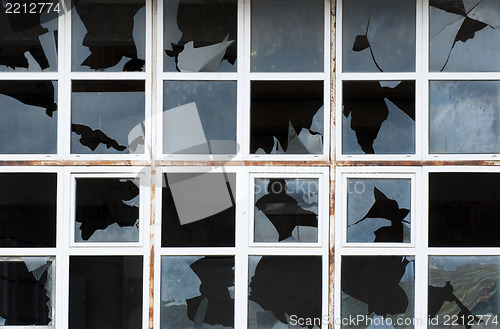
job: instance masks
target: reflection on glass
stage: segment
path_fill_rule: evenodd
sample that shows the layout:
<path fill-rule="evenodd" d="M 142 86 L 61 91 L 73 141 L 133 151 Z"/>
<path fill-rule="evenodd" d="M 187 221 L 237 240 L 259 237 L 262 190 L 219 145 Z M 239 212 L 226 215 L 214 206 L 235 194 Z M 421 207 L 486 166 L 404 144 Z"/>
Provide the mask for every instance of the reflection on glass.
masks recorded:
<path fill-rule="evenodd" d="M 429 268 L 428 305 L 429 328 L 436 329 L 450 328 L 450 322 L 455 321 L 457 328 L 473 327 L 491 329 L 498 328 L 498 316 L 500 312 L 498 290 L 500 275 L 500 257 L 496 256 L 428 256 Z"/>
<path fill-rule="evenodd" d="M 255 202 L 254 219 L 254 242 L 318 242 L 318 179 L 312 179 L 298 178 L 292 179 L 272 178 L 274 179 L 255 179 L 255 185 L 254 198 Z"/>
<path fill-rule="evenodd" d="M 162 247 L 229 247 L 235 245 L 235 206 L 234 193 L 236 193 L 236 175 L 231 173 L 166 173 L 164 177 L 164 187 L 162 191 Z"/>
<path fill-rule="evenodd" d="M 415 81 L 344 81 L 343 86 L 342 147 L 343 154 L 410 154 L 415 153 Z"/>
<path fill-rule="evenodd" d="M 432 0 L 430 4 L 430 19 L 429 23 L 430 33 L 430 71 L 447 71 L 451 72 L 476 71 L 486 72 L 491 71 L 500 71 L 500 27 L 500 3 L 495 0 L 472 1 L 454 0 Z"/>
<path fill-rule="evenodd" d="M 165 0 L 164 5 L 164 71 L 195 72 L 236 72 L 237 44 L 237 0 Z"/>
<path fill-rule="evenodd" d="M 500 215 L 500 177 L 500 173 L 429 173 L 429 247 L 500 247 L 500 223 L 499 219 Z"/>
<path fill-rule="evenodd" d="M 253 0 L 251 4 L 251 71 L 256 72 L 316 72 L 323 71 L 324 41 L 324 0 Z"/>
<path fill-rule="evenodd" d="M 185 329 L 198 328 L 202 329 L 221 328 L 234 328 L 234 257 L 221 256 L 176 256 L 170 257 L 162 256 L 161 284 L 160 325 L 162 329 Z"/>
<path fill-rule="evenodd" d="M 57 175 L 54 173 L 1 173 L 0 178 L 0 247 L 55 247 L 56 243 L 56 210 L 57 188 Z"/>
<path fill-rule="evenodd" d="M 57 71 L 58 23 L 58 11 L 56 11 L 56 5 L 60 5 L 58 1 L 52 0 L 43 1 L 44 5 L 33 1 L 21 0 L 14 1 L 4 1 L 0 7 L 0 72 L 20 72 Z M 57 10 L 62 11 L 62 8 L 57 7 Z"/>
<path fill-rule="evenodd" d="M 411 236 L 410 232 L 411 226 L 410 218 L 411 202 L 411 179 L 361 179 L 349 178 L 347 182 L 347 242 L 403 242 L 407 243 L 411 241 Z"/>
<path fill-rule="evenodd" d="M 142 124 L 145 118 L 145 106 L 144 81 L 73 81 L 72 85 L 71 120 L 72 124 L 71 153 L 76 154 L 102 153 L 109 154 L 144 153 L 144 140 L 138 144 L 136 140 L 130 141 L 129 137 L 133 129 Z"/>
<path fill-rule="evenodd" d="M 236 82 L 230 81 L 164 81 L 163 116 L 164 131 L 163 144 L 163 153 L 194 154 L 236 154 L 236 119 L 237 113 L 236 90 Z"/>
<path fill-rule="evenodd" d="M 45 80 L 27 80 L 23 81 L 15 80 L 2 80 L 0 83 L 0 115 L 2 119 L 0 122 L 0 153 L 5 154 L 57 154 L 57 82 Z"/>
<path fill-rule="evenodd" d="M 323 81 L 251 81 L 250 153 L 255 154 L 319 154 L 323 152 L 324 115 L 323 108 Z"/>
<path fill-rule="evenodd" d="M 430 81 L 429 102 L 429 153 L 446 153 L 477 154 L 486 153 L 500 153 L 500 137 L 499 133 L 500 123 L 500 81 Z"/>
<path fill-rule="evenodd" d="M 249 275 L 248 328 L 251 329 L 288 327 L 290 315 L 294 315 L 299 319 L 322 319 L 322 271 L 321 256 L 249 256 Z M 321 323 L 315 323 L 314 329 L 321 328 Z"/>
<path fill-rule="evenodd" d="M 75 241 L 80 242 L 135 242 L 139 241 L 139 179 L 101 178 L 77 178 L 76 183 L 75 235 Z"/>
<path fill-rule="evenodd" d="M 145 59 L 145 47 L 146 9 L 144 0 L 121 0 L 102 3 L 98 3 L 92 0 L 73 0 L 74 7 L 71 12 L 72 22 L 72 71 L 144 71 Z"/>
<path fill-rule="evenodd" d="M 71 256 L 69 260 L 69 329 L 98 328 L 121 329 L 137 329 L 142 328 L 142 317 L 143 309 L 142 305 L 143 295 L 143 256 Z"/>
<path fill-rule="evenodd" d="M 341 318 L 353 318 L 362 317 L 363 321 L 357 321 L 351 327 L 343 323 L 342 328 L 353 328 L 360 329 L 392 326 L 396 329 L 413 328 L 414 321 L 415 265 L 414 257 L 410 256 L 343 256 L 341 268 Z"/>
<path fill-rule="evenodd" d="M 53 273 L 52 260 L 48 257 L 1 257 L 0 262 L 0 326 L 33 326 L 37 325 L 42 326 L 53 325 L 53 303 L 54 293 L 53 288 L 55 284 L 53 277 Z"/>
<path fill-rule="evenodd" d="M 343 0 L 343 72 L 410 72 L 415 71 L 416 37 L 416 5 L 414 0 Z"/>

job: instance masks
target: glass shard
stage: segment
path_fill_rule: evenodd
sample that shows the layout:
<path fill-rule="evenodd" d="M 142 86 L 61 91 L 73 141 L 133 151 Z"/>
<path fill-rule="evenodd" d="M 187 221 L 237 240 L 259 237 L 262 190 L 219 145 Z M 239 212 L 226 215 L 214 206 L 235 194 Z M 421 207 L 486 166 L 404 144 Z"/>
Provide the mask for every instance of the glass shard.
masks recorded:
<path fill-rule="evenodd" d="M 318 242 L 318 180 L 301 178 L 291 179 L 284 179 L 274 178 L 272 179 L 255 179 L 255 185 L 254 198 L 255 202 L 254 219 L 254 242 Z"/>
<path fill-rule="evenodd" d="M 135 179 L 103 178 L 76 178 L 76 185 L 75 235 L 75 241 L 80 242 L 135 242 L 139 241 L 139 181 Z"/>
<path fill-rule="evenodd" d="M 209 256 L 205 257 L 193 256 L 176 256 L 170 257 L 163 256 L 162 261 L 161 294 L 161 304 L 160 308 L 161 316 L 161 329 L 216 328 L 234 328 L 234 257 L 225 257 Z"/>
<path fill-rule="evenodd" d="M 56 211 L 57 189 L 57 175 L 54 173 L 1 173 L 0 178 L 1 183 L 0 188 L 0 247 L 56 247 Z"/>
<path fill-rule="evenodd" d="M 323 82 L 319 81 L 251 81 L 250 153 L 254 154 L 258 153 L 277 154 L 281 153 L 292 154 L 316 154 L 322 152 L 323 134 L 323 128 L 318 117 L 323 111 Z"/>
<path fill-rule="evenodd" d="M 145 86 L 144 81 L 72 81 L 72 105 L 71 118 L 72 124 L 71 153 L 86 154 L 92 153 L 101 154 L 124 154 L 127 150 L 129 133 L 138 125 L 145 121 Z M 133 153 L 138 153 L 137 148 Z"/>
<path fill-rule="evenodd" d="M 237 42 L 237 0 L 201 0 L 197 1 L 183 0 L 165 0 L 164 5 L 164 71 L 170 72 L 174 71 L 191 72 L 236 72 Z"/>
<path fill-rule="evenodd" d="M 324 53 L 324 0 L 275 0 L 271 2 L 264 0 L 253 0 L 251 8 L 251 71 L 256 72 L 318 72 L 323 71 Z"/>
<path fill-rule="evenodd" d="M 411 239 L 410 231 L 411 227 L 410 215 L 411 205 L 411 179 L 365 179 L 349 178 L 347 190 L 347 242 L 360 242 L 364 243 L 373 242 L 402 242 L 409 243 Z"/>
<path fill-rule="evenodd" d="M 389 81 L 343 81 L 343 95 L 342 150 L 344 154 L 411 154 L 415 152 L 415 81 L 401 81 L 396 84 L 389 83 Z"/>

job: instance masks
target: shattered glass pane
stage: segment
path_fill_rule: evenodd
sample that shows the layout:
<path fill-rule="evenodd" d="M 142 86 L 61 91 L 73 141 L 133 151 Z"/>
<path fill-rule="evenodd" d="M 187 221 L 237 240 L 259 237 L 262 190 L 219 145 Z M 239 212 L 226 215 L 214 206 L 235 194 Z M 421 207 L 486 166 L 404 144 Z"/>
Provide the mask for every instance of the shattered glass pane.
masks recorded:
<path fill-rule="evenodd" d="M 71 11 L 72 25 L 72 71 L 106 71 L 110 72 L 129 71 L 144 71 L 145 61 L 146 13 L 145 0 L 122 0 L 99 3 L 93 0 L 73 0 L 73 7 Z"/>
<path fill-rule="evenodd" d="M 43 7 L 36 5 L 36 11 L 32 6 L 38 2 L 23 0 L 10 1 L 4 0 L 0 5 L 0 72 L 22 72 L 57 71 L 57 65 L 58 57 L 57 53 L 58 45 L 58 12 L 50 9 L 60 2 L 56 0 L 51 0 L 43 1 L 46 5 Z"/>
<path fill-rule="evenodd" d="M 0 247 L 56 247 L 56 210 L 57 188 L 57 174 L 53 173 L 0 173 L 0 179 L 1 183 L 0 188 Z"/>
<path fill-rule="evenodd" d="M 6 257 L 0 260 L 0 319 L 3 323 L 0 324 L 7 326 L 22 325 L 26 326 L 37 325 L 44 326 L 52 324 L 53 312 L 53 305 L 52 301 L 54 297 L 53 284 L 53 272 L 52 261 L 47 257 L 24 257 L 20 258 Z"/>
<path fill-rule="evenodd" d="M 499 132 L 500 126 L 500 81 L 429 81 L 429 152 L 437 154 L 446 153 L 479 154 L 500 153 L 500 136 Z"/>
<path fill-rule="evenodd" d="M 237 87 L 235 81 L 164 81 L 163 116 L 164 124 L 163 153 L 168 154 L 236 154 L 236 145 Z"/>
<path fill-rule="evenodd" d="M 252 0 L 251 5 L 251 71 L 256 72 L 318 72 L 323 71 L 324 53 L 324 0 Z"/>
<path fill-rule="evenodd" d="M 415 72 L 416 44 L 416 7 L 415 0 L 343 0 L 343 36 L 343 72 Z"/>
<path fill-rule="evenodd" d="M 318 242 L 318 179 L 294 178 L 296 179 L 271 178 L 273 179 L 255 179 L 255 185 L 254 198 L 255 202 L 254 219 L 254 242 Z"/>
<path fill-rule="evenodd" d="M 162 263 L 161 280 L 160 329 L 190 329 L 194 328 L 205 329 L 211 329 L 234 328 L 234 257 L 224 256 L 176 256 L 170 257 L 162 256 Z"/>
<path fill-rule="evenodd" d="M 366 179 L 348 178 L 347 183 L 347 242 L 402 242 L 409 243 L 411 239 L 411 218 L 410 214 L 411 206 L 411 179 Z"/>
<path fill-rule="evenodd" d="M 429 328 L 436 329 L 450 328 L 449 323 L 445 324 L 446 319 L 456 319 L 456 328 L 480 328 L 491 329 L 498 328 L 498 314 L 500 314 L 498 287 L 500 275 L 500 257 L 496 256 L 429 256 L 428 314 L 429 318 Z"/>
<path fill-rule="evenodd" d="M 250 154 L 321 154 L 323 150 L 324 117 L 323 106 L 323 81 L 251 81 Z"/>
<path fill-rule="evenodd" d="M 0 115 L 2 119 L 0 123 L 0 154 L 53 154 L 57 153 L 57 82 L 46 80 L 27 80 L 23 81 L 15 80 L 0 80 Z"/>
<path fill-rule="evenodd" d="M 165 0 L 164 5 L 164 71 L 169 72 L 177 71 L 182 72 L 236 72 L 237 46 L 237 0 Z"/>
<path fill-rule="evenodd" d="M 72 81 L 71 120 L 72 124 L 71 153 L 75 154 L 125 154 L 130 152 L 139 153 L 144 153 L 144 145 L 132 147 L 128 142 L 129 133 L 137 126 L 143 124 L 145 117 L 145 81 L 111 81 Z"/>
<path fill-rule="evenodd" d="M 103 178 L 76 178 L 76 185 L 75 235 L 75 242 L 139 242 L 139 179 Z"/>
<path fill-rule="evenodd" d="M 415 81 L 343 81 L 343 88 L 342 149 L 343 154 L 415 154 Z"/>
<path fill-rule="evenodd" d="M 429 178 L 429 246 L 434 247 L 500 247 L 500 237 L 498 233 L 500 229 L 500 191 L 498 187 L 500 183 L 500 174 L 496 173 L 430 173 Z"/>
<path fill-rule="evenodd" d="M 164 186 L 162 192 L 162 247 L 229 247 L 235 245 L 235 203 L 234 196 L 236 192 L 236 175 L 232 173 L 166 173 L 164 177 Z"/>
<path fill-rule="evenodd" d="M 248 317 L 248 329 L 275 328 L 290 328 L 294 321 L 292 315 L 299 319 L 311 319 L 315 321 L 313 325 L 307 325 L 309 329 L 321 328 L 322 310 L 322 269 L 321 256 L 249 256 L 249 284 Z"/>
<path fill-rule="evenodd" d="M 342 328 L 364 329 L 381 328 L 392 328 L 396 329 L 413 328 L 414 321 L 415 267 L 415 261 L 413 256 L 343 256 L 341 267 L 341 317 L 359 319 L 348 326 L 343 322 Z"/>
<path fill-rule="evenodd" d="M 429 23 L 430 33 L 430 54 L 429 67 L 430 71 L 467 72 L 479 72 L 500 71 L 500 24 L 500 2 L 496 0 L 430 0 L 430 19 Z"/>
<path fill-rule="evenodd" d="M 69 265 L 69 329 L 101 328 L 112 329 L 135 329 L 142 328 L 143 298 L 143 256 L 70 256 Z"/>

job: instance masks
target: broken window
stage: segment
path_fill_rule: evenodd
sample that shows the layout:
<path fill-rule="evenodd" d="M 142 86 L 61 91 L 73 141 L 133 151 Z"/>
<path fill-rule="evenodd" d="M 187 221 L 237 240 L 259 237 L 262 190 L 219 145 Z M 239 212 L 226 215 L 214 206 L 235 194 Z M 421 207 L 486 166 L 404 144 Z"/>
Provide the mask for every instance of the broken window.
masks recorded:
<path fill-rule="evenodd" d="M 342 39 L 342 59 L 344 72 L 415 72 L 416 44 L 416 4 L 414 0 L 345 0 L 342 3 L 343 16 Z"/>
<path fill-rule="evenodd" d="M 72 81 L 71 118 L 71 129 L 72 133 L 71 144 L 71 153 L 84 154 L 94 153 L 103 154 L 126 154 L 130 152 L 139 153 L 144 153 L 144 145 L 129 145 L 129 133 L 137 126 L 143 124 L 145 117 L 145 81 L 94 81 Z"/>
<path fill-rule="evenodd" d="M 250 154 L 321 154 L 323 150 L 324 119 L 323 104 L 323 81 L 251 81 Z"/>
<path fill-rule="evenodd" d="M 92 0 L 73 0 L 73 7 L 71 11 L 72 27 L 72 71 L 108 71 L 112 72 L 129 71 L 145 71 L 145 61 L 146 13 L 145 0 L 122 0 L 103 3 L 97 3 Z"/>
<path fill-rule="evenodd" d="M 415 153 L 415 81 L 343 81 L 342 150 L 343 154 L 410 154 Z"/>
<path fill-rule="evenodd" d="M 0 115 L 2 119 L 0 124 L 0 154 L 55 154 L 57 150 L 57 81 L 43 80 L 2 80 L 0 83 Z"/>
<path fill-rule="evenodd" d="M 238 0 L 165 0 L 164 5 L 164 71 L 169 72 L 175 71 L 184 72 L 236 72 L 237 46 L 237 14 Z"/>
<path fill-rule="evenodd" d="M 429 328 L 442 328 L 448 325 L 453 320 L 458 328 L 472 328 L 476 327 L 491 328 L 498 328 L 500 310 L 498 302 L 498 286 L 500 274 L 500 257 L 496 256 L 428 256 L 429 267 L 428 306 Z"/>
<path fill-rule="evenodd" d="M 429 43 L 430 51 L 429 71 L 462 72 L 483 72 L 500 71 L 500 26 L 500 3 L 496 0 L 430 0 L 429 17 L 430 39 Z"/>
<path fill-rule="evenodd" d="M 228 247 L 235 246 L 235 201 L 234 196 L 236 192 L 236 173 L 208 173 L 199 172 L 195 173 L 164 173 L 164 186 L 162 192 L 162 247 Z"/>
<path fill-rule="evenodd" d="M 318 179 L 297 178 L 293 179 L 277 178 L 264 179 L 264 178 L 255 179 L 254 202 L 255 200 L 254 217 L 254 242 L 318 242 Z"/>
<path fill-rule="evenodd" d="M 1 173 L 0 176 L 0 247 L 56 247 L 56 210 L 57 188 L 57 174 L 53 173 Z"/>
<path fill-rule="evenodd" d="M 497 188 L 500 184 L 500 174 L 496 173 L 429 173 L 429 247 L 500 247 L 500 237 L 498 233 L 500 229 L 500 192 Z"/>
<path fill-rule="evenodd" d="M 411 242 L 411 179 L 380 179 L 358 178 L 349 178 L 347 181 L 347 242 L 353 243 L 386 242 L 402 242 L 407 243 Z"/>
<path fill-rule="evenodd" d="M 237 89 L 236 82 L 232 81 L 165 81 L 163 99 L 163 125 L 164 129 L 163 146 L 163 153 L 174 154 L 235 154 L 237 150 L 236 143 Z"/>
<path fill-rule="evenodd" d="M 111 178 L 76 178 L 76 185 L 75 230 L 75 242 L 139 242 L 139 179 Z"/>
<path fill-rule="evenodd" d="M 249 275 L 248 328 L 253 329 L 282 327 L 294 324 L 294 319 L 290 317 L 295 315 L 295 319 L 309 319 L 315 323 L 306 327 L 310 329 L 322 328 L 322 263 L 321 256 L 249 256 Z"/>
<path fill-rule="evenodd" d="M 22 72 L 57 71 L 58 67 L 57 65 L 58 59 L 57 51 L 58 47 L 58 13 L 63 10 L 59 6 L 59 2 L 55 0 L 51 0 L 43 1 L 44 5 L 40 7 L 40 3 L 24 0 L 4 0 L 0 5 L 0 72 Z"/>
<path fill-rule="evenodd" d="M 168 329 L 201 328 L 205 329 L 216 328 L 234 328 L 234 256 L 162 256 L 161 279 L 160 325 L 162 329 Z"/>
<path fill-rule="evenodd" d="M 342 256 L 341 261 L 341 315 L 342 319 L 363 319 L 356 322 L 355 328 L 362 329 L 380 327 L 392 327 L 396 329 L 413 328 L 415 309 L 414 297 L 415 291 L 415 261 L 413 256 Z M 342 328 L 352 328 L 343 321 Z"/>
<path fill-rule="evenodd" d="M 251 71 L 256 72 L 323 72 L 324 54 L 324 0 L 252 0 L 251 5 Z"/>
<path fill-rule="evenodd" d="M 53 311 L 53 300 L 55 294 L 53 288 L 55 285 L 53 269 L 53 259 L 46 257 L 0 257 L 0 326 L 42 326 L 53 325 L 54 312 Z"/>
<path fill-rule="evenodd" d="M 445 153 L 473 153 L 477 154 L 500 153 L 500 136 L 498 132 L 500 125 L 500 106 L 498 101 L 500 97 L 500 81 L 429 81 L 429 152 L 434 154 Z"/>

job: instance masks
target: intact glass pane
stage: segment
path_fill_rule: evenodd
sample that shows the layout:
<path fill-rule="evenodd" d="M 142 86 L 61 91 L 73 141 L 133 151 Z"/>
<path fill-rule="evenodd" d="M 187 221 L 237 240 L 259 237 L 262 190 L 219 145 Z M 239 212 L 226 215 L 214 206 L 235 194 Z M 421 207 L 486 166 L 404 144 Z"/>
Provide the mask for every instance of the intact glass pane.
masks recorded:
<path fill-rule="evenodd" d="M 411 218 L 410 214 L 411 206 L 411 179 L 368 179 L 348 178 L 347 183 L 347 242 L 361 242 L 365 243 L 372 242 L 403 242 L 407 243 L 411 242 Z"/>
<path fill-rule="evenodd" d="M 107 71 L 111 72 L 128 71 L 145 71 L 145 61 L 146 13 L 145 0 L 121 0 L 99 3 L 93 0 L 72 0 L 73 7 L 71 12 L 72 24 L 72 71 Z"/>
<path fill-rule="evenodd" d="M 343 81 L 342 150 L 343 154 L 415 154 L 415 81 Z"/>
<path fill-rule="evenodd" d="M 415 72 L 416 46 L 416 5 L 415 0 L 344 0 L 342 4 L 343 18 L 342 34 L 343 42 L 342 59 L 344 72 Z"/>
<path fill-rule="evenodd" d="M 429 152 L 436 154 L 458 153 L 463 154 L 477 154 L 500 153 L 500 81 L 429 81 Z"/>
<path fill-rule="evenodd" d="M 0 122 L 0 154 L 53 154 L 57 153 L 57 120 L 58 114 L 57 109 L 58 105 L 57 96 L 57 82 L 46 80 L 0 80 L 0 115 L 2 119 Z"/>
<path fill-rule="evenodd" d="M 139 242 L 139 179 L 103 178 L 76 178 L 76 185 L 75 230 L 75 242 Z"/>
<path fill-rule="evenodd" d="M 165 81 L 163 99 L 163 126 L 164 130 L 163 143 L 163 154 L 233 154 L 237 153 L 236 136 L 237 114 L 237 86 L 235 81 Z"/>
<path fill-rule="evenodd" d="M 57 189 L 57 174 L 53 173 L 0 173 L 0 247 L 56 247 L 56 211 Z"/>
<path fill-rule="evenodd" d="M 458 72 L 477 72 L 500 71 L 500 23 L 500 2 L 496 0 L 430 0 L 429 5 L 430 52 L 429 71 Z"/>
<path fill-rule="evenodd" d="M 496 329 L 499 325 L 498 315 L 500 314 L 498 284 L 500 277 L 500 257 L 496 256 L 429 256 L 428 317 L 429 328 L 436 329 L 443 329 L 452 327 L 461 328 L 475 328 Z"/>
<path fill-rule="evenodd" d="M 182 72 L 236 72 L 237 46 L 237 24 L 238 0 L 164 0 L 164 50 L 163 55 L 165 72 L 177 71 Z"/>
<path fill-rule="evenodd" d="M 397 329 L 408 328 L 414 328 L 415 290 L 415 261 L 413 256 L 343 256 L 341 267 L 341 319 L 352 319 L 350 322 L 346 321 L 342 323 L 342 328 L 368 329 L 375 328 L 392 328 Z"/>
<path fill-rule="evenodd" d="M 275 328 L 288 328 L 288 325 L 300 319 L 308 319 L 315 324 L 307 327 L 317 329 L 323 327 L 321 322 L 326 316 L 322 318 L 322 269 L 321 256 L 249 256 L 248 264 L 249 268 L 248 329 Z"/>
<path fill-rule="evenodd" d="M 58 10 L 62 12 L 62 7 L 55 7 L 61 4 L 56 0 L 51 0 L 43 1 L 44 6 L 36 1 L 21 0 L 9 1 L 5 0 L 0 7 L 0 72 L 24 72 L 57 71 L 58 67 Z"/>
<path fill-rule="evenodd" d="M 318 179 L 294 178 L 274 178 L 268 179 L 261 178 L 255 180 L 254 201 L 255 201 L 254 216 L 254 242 L 318 242 Z"/>
<path fill-rule="evenodd" d="M 318 72 L 323 71 L 324 53 L 324 0 L 252 0 L 251 5 L 251 71 L 256 72 Z"/>
<path fill-rule="evenodd" d="M 142 133 L 142 127 L 145 117 L 145 95 L 144 91 L 145 85 L 144 81 L 73 81 L 72 85 L 71 116 L 71 154 L 113 154 L 144 153 L 144 139 L 143 135 L 136 137 L 134 133 L 138 128 Z"/>
<path fill-rule="evenodd" d="M 234 257 L 226 256 L 162 256 L 161 279 L 160 328 L 165 329 L 191 329 L 195 328 L 206 329 L 234 328 Z"/>

